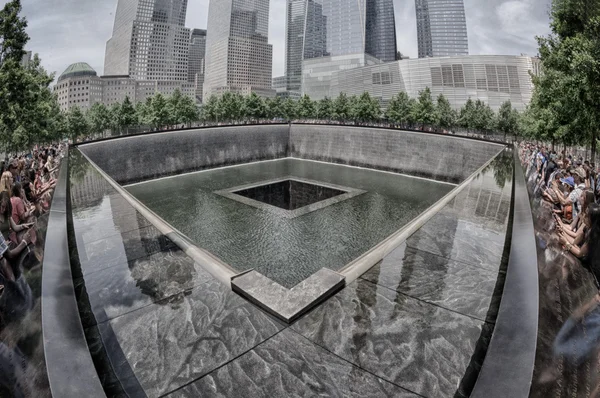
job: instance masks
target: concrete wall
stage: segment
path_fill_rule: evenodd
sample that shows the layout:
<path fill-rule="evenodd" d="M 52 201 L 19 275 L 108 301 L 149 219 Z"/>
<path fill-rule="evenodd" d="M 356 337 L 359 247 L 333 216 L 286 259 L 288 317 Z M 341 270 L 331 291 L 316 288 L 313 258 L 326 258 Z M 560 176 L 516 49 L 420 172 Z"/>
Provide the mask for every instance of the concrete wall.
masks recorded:
<path fill-rule="evenodd" d="M 134 136 L 103 141 L 79 146 L 79 149 L 116 181 L 121 184 L 125 184 L 193 171 L 263 160 L 276 159 L 286 157 L 288 152 L 289 130 L 288 125 L 266 125 L 264 126 L 240 126 L 169 132 Z"/>
<path fill-rule="evenodd" d="M 501 145 L 455 137 L 391 130 L 342 126 L 307 125 L 268 125 L 256 126 L 240 126 L 159 133 L 120 138 L 81 145 L 79 149 L 120 184 L 125 184 L 193 171 L 256 161 L 282 158 L 286 156 L 373 168 L 457 183 L 461 182 L 502 149 Z"/>
<path fill-rule="evenodd" d="M 306 125 L 292 125 L 290 135 L 290 155 L 299 158 L 351 165 L 396 172 L 450 182 L 458 183 L 465 179 L 501 150 L 503 146 L 491 143 L 449 136 L 370 128 Z"/>

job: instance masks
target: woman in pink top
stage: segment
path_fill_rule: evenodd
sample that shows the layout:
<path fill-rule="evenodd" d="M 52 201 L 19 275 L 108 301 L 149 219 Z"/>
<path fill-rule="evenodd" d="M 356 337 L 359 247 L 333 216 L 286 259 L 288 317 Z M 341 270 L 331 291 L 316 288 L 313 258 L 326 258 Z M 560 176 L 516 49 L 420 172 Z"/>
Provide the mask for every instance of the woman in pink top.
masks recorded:
<path fill-rule="evenodd" d="M 31 209 L 25 203 L 23 199 L 24 196 L 22 188 L 20 183 L 15 183 L 12 187 L 12 195 L 10 199 L 11 203 L 12 211 L 12 218 L 15 224 L 15 225 L 28 224 L 35 222 L 35 218 L 33 217 Z M 31 239 L 32 243 L 35 243 L 36 239 L 35 231 L 30 231 Z"/>

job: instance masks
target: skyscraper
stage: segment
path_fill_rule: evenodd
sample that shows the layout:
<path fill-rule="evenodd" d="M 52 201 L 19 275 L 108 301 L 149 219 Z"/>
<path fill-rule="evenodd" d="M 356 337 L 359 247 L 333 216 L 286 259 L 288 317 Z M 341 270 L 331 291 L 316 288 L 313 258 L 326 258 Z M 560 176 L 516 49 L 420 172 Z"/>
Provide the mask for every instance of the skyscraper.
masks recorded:
<path fill-rule="evenodd" d="M 196 90 L 196 96 L 201 100 L 202 96 L 205 70 L 205 61 L 206 39 L 206 30 L 200 29 L 193 29 L 190 36 L 188 70 L 188 82 L 195 84 Z"/>
<path fill-rule="evenodd" d="M 384 62 L 395 61 L 397 48 L 393 0 L 288 0 L 287 7 L 286 51 L 286 75 L 288 79 L 288 91 L 300 90 L 303 61 L 323 57 L 336 57 L 357 54 L 367 54 Z"/>
<path fill-rule="evenodd" d="M 468 55 L 468 41 L 465 11 L 463 0 L 416 0 L 416 5 L 418 45 L 419 58 L 427 57 L 450 56 Z"/>
<path fill-rule="evenodd" d="M 106 49 L 104 75 L 128 75 L 137 80 L 163 80 L 188 81 L 188 56 L 190 36 L 190 30 L 184 27 L 187 5 L 187 0 L 118 0 L 112 36 L 107 43 Z"/>
<path fill-rule="evenodd" d="M 220 94 L 227 91 L 233 91 L 245 94 L 256 92 L 261 95 L 275 95 L 271 89 L 272 79 L 272 47 L 268 42 L 269 8 L 269 0 L 211 0 L 209 6 L 206 52 L 206 71 L 204 85 L 204 99 L 213 94 Z"/>

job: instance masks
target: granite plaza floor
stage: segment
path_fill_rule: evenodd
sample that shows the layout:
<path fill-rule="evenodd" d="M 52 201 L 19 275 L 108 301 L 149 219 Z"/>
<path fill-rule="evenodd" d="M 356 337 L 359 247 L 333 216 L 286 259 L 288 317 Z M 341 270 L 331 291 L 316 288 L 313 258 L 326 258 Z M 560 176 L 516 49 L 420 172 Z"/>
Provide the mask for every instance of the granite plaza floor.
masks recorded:
<path fill-rule="evenodd" d="M 376 266 L 292 325 L 287 325 L 270 316 L 217 281 L 149 223 L 75 150 L 70 154 L 70 170 L 73 249 L 72 258 L 79 258 L 76 286 L 82 319 L 98 372 L 108 394 L 137 396 L 268 397 L 310 396 L 369 397 L 439 397 L 468 395 L 494 324 L 501 280 L 511 196 L 510 171 L 495 161 L 439 213 Z"/>

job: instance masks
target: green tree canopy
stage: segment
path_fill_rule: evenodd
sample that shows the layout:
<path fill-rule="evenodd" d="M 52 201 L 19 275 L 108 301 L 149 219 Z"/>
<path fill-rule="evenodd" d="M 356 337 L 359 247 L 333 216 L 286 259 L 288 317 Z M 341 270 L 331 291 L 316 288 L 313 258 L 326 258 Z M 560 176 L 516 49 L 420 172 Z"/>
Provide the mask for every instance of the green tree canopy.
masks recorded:
<path fill-rule="evenodd" d="M 353 104 L 352 111 L 353 117 L 356 121 L 363 122 L 375 122 L 379 120 L 381 116 L 381 110 L 379 102 L 376 98 L 372 98 L 368 92 L 365 92 L 358 97 L 353 98 Z"/>
<path fill-rule="evenodd" d="M 458 115 L 457 117 L 456 111 L 452 108 L 450 103 L 446 97 L 442 94 L 440 94 L 437 99 L 436 114 L 436 119 L 437 125 L 441 128 L 445 130 L 449 130 L 453 128 L 456 124 Z"/>
<path fill-rule="evenodd" d="M 259 120 L 265 118 L 267 115 L 267 111 L 264 99 L 259 96 L 253 91 L 249 96 L 246 96 L 244 100 L 245 104 L 245 115 L 248 119 L 253 120 Z"/>
<path fill-rule="evenodd" d="M 435 107 L 433 102 L 430 88 L 426 86 L 425 90 L 421 91 L 418 98 L 417 102 L 413 110 L 414 118 L 417 123 L 423 127 L 432 125 L 436 124 L 436 116 Z"/>
<path fill-rule="evenodd" d="M 27 22 L 25 18 L 18 15 L 22 12 L 21 0 L 13 0 L 6 3 L 4 7 L 0 12 L 0 65 L 10 59 L 19 63 L 25 54 L 25 44 L 29 41 L 29 37 L 26 32 Z"/>
<path fill-rule="evenodd" d="M 299 118 L 305 119 L 309 119 L 314 118 L 316 114 L 315 105 L 308 95 L 303 95 L 300 99 L 297 104 L 297 113 Z"/>
<path fill-rule="evenodd" d="M 128 96 L 126 96 L 123 102 L 120 107 L 118 116 L 119 126 L 121 128 L 127 128 L 133 126 L 137 124 L 137 117 L 135 108 L 130 100 Z"/>
<path fill-rule="evenodd" d="M 279 118 L 283 118 L 283 100 L 281 96 L 277 96 L 273 98 L 266 99 L 265 103 L 266 109 L 266 117 L 270 119 Z"/>
<path fill-rule="evenodd" d="M 525 120 L 526 133 L 536 133 L 538 139 L 544 138 L 554 141 L 558 140 L 565 143 L 591 144 L 593 156 L 596 153 L 597 132 L 600 121 L 600 82 L 600 5 L 598 1 L 588 0 L 553 0 L 551 10 L 551 34 L 545 37 L 538 38 L 540 56 L 543 64 L 543 73 L 539 76 L 534 77 L 534 97 L 526 117 L 543 116 L 548 117 L 548 121 L 535 123 L 531 120 Z"/>
<path fill-rule="evenodd" d="M 96 133 L 102 133 L 111 127 L 111 115 L 109 110 L 102 102 L 98 102 L 93 104 L 87 113 L 87 117 L 89 122 L 91 132 Z"/>
<path fill-rule="evenodd" d="M 60 131 L 64 132 L 63 123 L 59 115 L 57 98 L 50 90 L 49 86 L 55 77 L 45 71 L 38 56 L 34 56 L 32 62 L 27 66 L 21 65 L 22 58 L 25 53 L 24 48 L 29 38 L 25 30 L 27 23 L 25 18 L 18 16 L 21 12 L 21 1 L 13 0 L 5 4 L 0 13 L 0 146 L 7 150 L 14 151 L 25 149 L 36 143 L 44 142 L 52 138 L 56 139 Z"/>
<path fill-rule="evenodd" d="M 298 108 L 297 101 L 296 101 L 291 98 L 287 98 L 283 103 L 282 110 L 282 115 L 285 119 L 289 120 L 293 120 L 297 118 L 298 116 Z"/>
<path fill-rule="evenodd" d="M 71 138 L 73 142 L 76 142 L 78 138 L 87 136 L 89 133 L 89 125 L 87 120 L 85 116 L 81 110 L 78 106 L 73 106 L 67 114 L 67 129 L 69 137 Z"/>
<path fill-rule="evenodd" d="M 163 95 L 159 92 L 152 97 L 151 101 L 151 105 L 149 114 L 150 118 L 150 123 L 157 128 L 159 128 L 166 125 L 171 119 L 167 105 L 167 101 Z"/>
<path fill-rule="evenodd" d="M 327 120 L 331 120 L 334 116 L 334 104 L 330 97 L 326 97 L 317 102 L 316 108 L 316 117 L 320 119 Z"/>
<path fill-rule="evenodd" d="M 341 121 L 350 120 L 351 114 L 351 106 L 350 101 L 346 94 L 343 91 L 335 100 L 333 106 L 334 113 L 333 115 L 336 120 Z"/>

